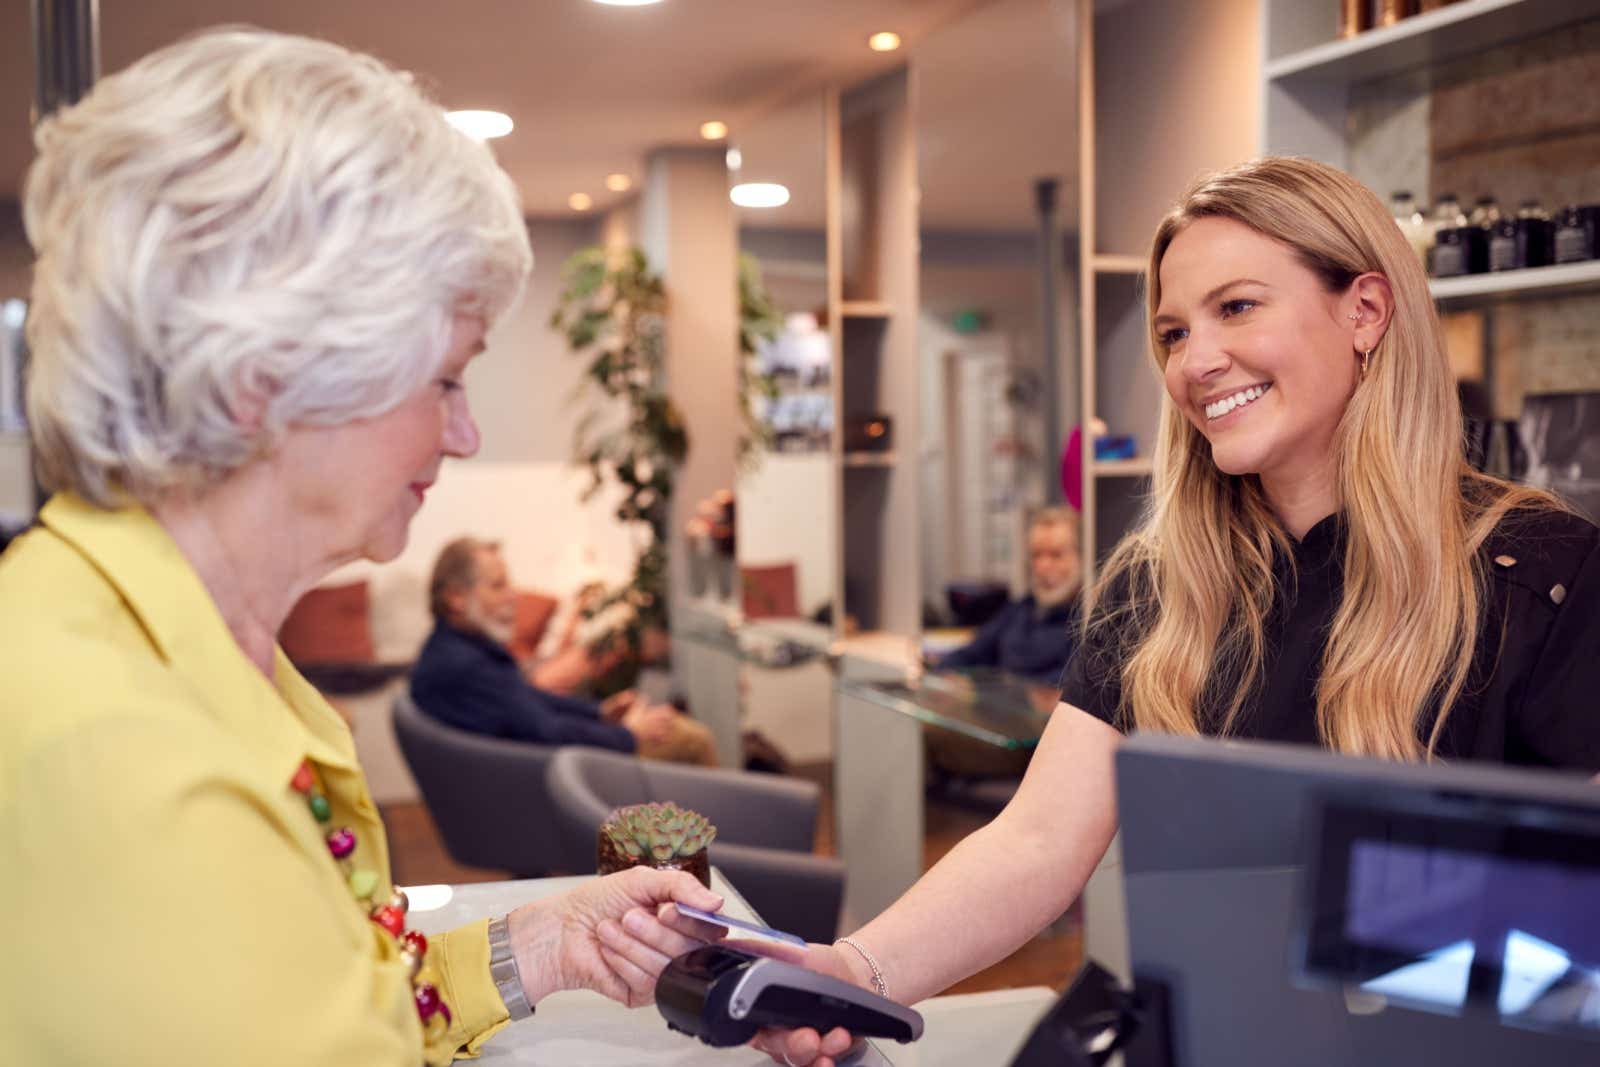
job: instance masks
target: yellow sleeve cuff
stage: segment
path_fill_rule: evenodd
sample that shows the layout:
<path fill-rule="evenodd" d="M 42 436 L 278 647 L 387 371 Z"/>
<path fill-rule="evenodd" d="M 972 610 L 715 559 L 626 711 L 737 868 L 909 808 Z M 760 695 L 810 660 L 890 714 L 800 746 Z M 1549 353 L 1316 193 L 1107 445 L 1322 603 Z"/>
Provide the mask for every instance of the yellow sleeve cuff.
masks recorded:
<path fill-rule="evenodd" d="M 425 1050 L 425 1058 L 430 1067 L 440 1067 L 456 1057 L 473 1058 L 479 1054 L 483 1045 L 509 1021 L 509 1014 L 492 980 L 489 966 L 488 919 L 482 919 L 437 936 L 430 943 L 429 958 L 442 977 L 441 993 L 453 1014 L 452 1024 L 440 1040 Z"/>

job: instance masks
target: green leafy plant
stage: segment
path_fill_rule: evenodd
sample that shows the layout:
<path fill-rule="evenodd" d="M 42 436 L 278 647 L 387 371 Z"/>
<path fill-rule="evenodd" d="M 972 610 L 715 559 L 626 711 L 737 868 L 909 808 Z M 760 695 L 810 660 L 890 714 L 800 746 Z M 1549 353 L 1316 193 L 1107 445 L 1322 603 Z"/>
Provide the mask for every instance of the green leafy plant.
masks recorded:
<path fill-rule="evenodd" d="M 668 303 L 662 279 L 650 269 L 642 249 L 630 249 L 612 262 L 603 248 L 595 247 L 576 252 L 561 269 L 564 284 L 550 326 L 563 333 L 571 350 L 588 361 L 574 400 L 586 404 L 573 435 L 575 461 L 587 467 L 591 480 L 582 497 L 586 501 L 611 481 L 624 490 L 614 514 L 621 523 L 641 525 L 649 537 L 639 552 L 631 579 L 619 588 L 604 591 L 586 608 L 589 615 L 604 622 L 589 651 L 606 669 L 593 688 L 604 694 L 628 687 L 638 676 L 647 632 L 668 628 L 667 540 L 675 475 L 690 448 L 684 418 L 665 390 L 664 331 Z"/>
<path fill-rule="evenodd" d="M 757 465 L 763 452 L 771 446 L 773 438 L 771 426 L 761 418 L 756 409 L 756 399 L 773 400 L 779 393 L 774 377 L 761 372 L 757 358 L 759 342 L 773 340 L 782 328 L 783 314 L 763 284 L 758 261 L 749 253 L 741 253 L 738 262 L 738 282 L 740 337 L 738 396 L 742 431 L 736 446 L 736 461 L 741 469 L 748 470 Z"/>
<path fill-rule="evenodd" d="M 600 830 L 612 848 L 634 860 L 665 862 L 684 859 L 704 849 L 715 838 L 716 830 L 703 815 L 688 809 L 681 809 L 671 802 L 633 805 L 614 810 Z"/>

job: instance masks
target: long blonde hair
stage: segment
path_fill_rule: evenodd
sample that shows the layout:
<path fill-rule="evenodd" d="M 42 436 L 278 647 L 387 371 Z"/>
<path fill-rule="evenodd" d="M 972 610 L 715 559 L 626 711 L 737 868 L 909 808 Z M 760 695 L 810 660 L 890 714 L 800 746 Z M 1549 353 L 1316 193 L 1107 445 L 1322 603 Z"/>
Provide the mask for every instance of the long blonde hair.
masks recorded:
<path fill-rule="evenodd" d="M 1393 317 L 1340 421 L 1336 438 L 1337 486 L 1345 523 L 1344 590 L 1325 648 L 1316 693 L 1317 728 L 1324 745 L 1335 751 L 1410 760 L 1432 757 L 1452 706 L 1468 684 L 1480 623 L 1483 577 L 1477 548 L 1502 517 L 1514 507 L 1560 507 L 1549 495 L 1475 473 L 1465 462 L 1461 413 L 1426 275 L 1388 213 L 1370 190 L 1337 169 L 1304 159 L 1269 156 L 1196 181 L 1162 221 L 1153 240 L 1147 277 L 1148 312 L 1152 322 L 1161 297 L 1159 267 L 1172 240 L 1197 218 L 1233 218 L 1291 249 L 1332 293 L 1343 292 L 1360 273 L 1379 272 L 1389 280 L 1394 298 Z M 1123 721 L 1136 728 L 1182 734 L 1230 734 L 1262 672 L 1265 620 L 1277 593 L 1272 561 L 1289 543 L 1255 475 L 1231 476 L 1215 467 L 1207 440 L 1167 398 L 1163 403 L 1149 508 L 1142 526 L 1119 544 L 1104 569 L 1086 625 L 1134 635 L 1120 657 Z M 1159 368 L 1166 360 L 1152 330 L 1149 347 Z M 1126 596 L 1100 596 L 1114 582 Z"/>

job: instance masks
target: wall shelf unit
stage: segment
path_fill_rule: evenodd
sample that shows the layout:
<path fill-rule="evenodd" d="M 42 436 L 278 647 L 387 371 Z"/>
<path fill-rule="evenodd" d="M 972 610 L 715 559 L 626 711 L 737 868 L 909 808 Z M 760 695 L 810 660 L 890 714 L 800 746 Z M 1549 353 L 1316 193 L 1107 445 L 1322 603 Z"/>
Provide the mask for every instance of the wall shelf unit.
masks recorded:
<path fill-rule="evenodd" d="M 840 314 L 846 318 L 884 319 L 890 317 L 893 312 L 892 307 L 884 301 L 868 300 L 845 300 L 840 303 Z"/>
<path fill-rule="evenodd" d="M 849 452 L 843 454 L 842 463 L 847 468 L 884 468 L 893 467 L 897 461 L 896 453 L 891 452 Z"/>
<path fill-rule="evenodd" d="M 1150 476 L 1153 469 L 1153 462 L 1148 456 L 1128 459 L 1116 460 L 1098 460 L 1093 462 L 1092 469 L 1097 478 L 1142 478 Z"/>
<path fill-rule="evenodd" d="M 1121 274 L 1142 275 L 1149 263 L 1146 256 L 1099 253 L 1090 257 L 1090 266 L 1098 274 Z"/>
<path fill-rule="evenodd" d="M 1306 155 L 1351 170 L 1351 103 L 1353 87 L 1365 81 L 1409 71 L 1429 72 L 1436 65 L 1481 53 L 1490 48 L 1600 16 L 1600 0 L 1466 0 L 1343 40 L 1336 38 L 1336 7 L 1328 0 L 1262 0 L 1264 59 L 1262 70 L 1263 146 L 1265 151 Z"/>
<path fill-rule="evenodd" d="M 1436 300 L 1450 310 L 1456 310 L 1479 303 L 1489 303 L 1508 298 L 1527 298 L 1574 294 L 1600 289 L 1600 261 L 1587 262 L 1430 280 L 1430 288 Z"/>
<path fill-rule="evenodd" d="M 1352 83 L 1466 56 L 1519 37 L 1533 36 L 1594 14 L 1600 6 L 1583 0 L 1466 0 L 1404 19 L 1392 26 L 1372 29 L 1347 39 L 1333 39 L 1334 3 L 1273 5 L 1287 16 L 1272 27 L 1264 76 L 1270 82 L 1308 81 Z"/>
<path fill-rule="evenodd" d="M 837 426 L 849 417 L 884 416 L 892 420 L 897 440 L 916 442 L 919 397 L 914 329 L 917 315 L 917 265 L 916 158 L 907 71 L 900 70 L 830 97 L 827 124 L 828 241 L 830 329 L 837 361 L 832 380 Z M 832 434 L 836 482 L 838 565 L 834 586 L 834 637 L 844 637 L 846 617 L 853 618 L 861 633 L 891 633 L 902 646 L 920 633 L 918 473 L 913 464 L 900 464 L 898 452 L 844 451 L 842 433 Z"/>

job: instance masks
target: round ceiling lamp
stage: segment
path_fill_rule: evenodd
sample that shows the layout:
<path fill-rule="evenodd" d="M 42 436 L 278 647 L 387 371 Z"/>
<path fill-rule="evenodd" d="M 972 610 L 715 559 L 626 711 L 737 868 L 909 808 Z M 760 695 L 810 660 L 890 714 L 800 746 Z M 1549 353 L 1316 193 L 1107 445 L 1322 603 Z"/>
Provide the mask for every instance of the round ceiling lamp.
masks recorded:
<path fill-rule="evenodd" d="M 748 208 L 775 208 L 788 203 L 790 199 L 789 190 L 781 184 L 766 182 L 752 182 L 735 185 L 730 191 L 730 200 L 737 206 Z"/>
<path fill-rule="evenodd" d="M 476 140 L 487 140 L 502 137 L 512 132 L 514 125 L 512 119 L 502 112 L 485 110 L 457 110 L 446 112 L 446 119 L 459 130 Z"/>

